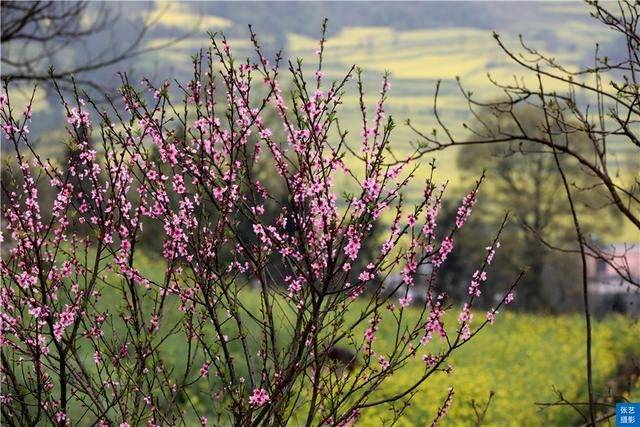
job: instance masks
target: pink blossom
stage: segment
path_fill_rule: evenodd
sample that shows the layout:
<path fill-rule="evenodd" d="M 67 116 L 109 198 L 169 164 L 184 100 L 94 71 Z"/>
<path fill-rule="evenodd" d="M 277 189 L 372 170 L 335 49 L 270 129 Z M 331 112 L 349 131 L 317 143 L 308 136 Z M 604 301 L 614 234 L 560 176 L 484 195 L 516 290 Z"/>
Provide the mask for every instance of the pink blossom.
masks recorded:
<path fill-rule="evenodd" d="M 405 296 L 407 297 L 401 298 L 399 299 L 399 303 L 401 307 L 408 307 L 411 303 L 413 299 L 414 298 L 410 295 Z"/>
<path fill-rule="evenodd" d="M 266 390 L 261 388 L 259 389 L 255 388 L 253 392 L 249 399 L 250 405 L 254 406 L 259 407 L 264 405 L 270 401 L 270 397 Z"/>
<path fill-rule="evenodd" d="M 54 323 L 54 335 L 57 341 L 60 341 L 65 330 L 65 329 L 73 324 L 75 319 L 75 308 L 69 305 L 65 305 L 65 310 L 58 315 L 58 321 Z"/>
<path fill-rule="evenodd" d="M 209 374 L 210 364 L 209 362 L 205 362 L 200 369 L 200 375 L 203 377 L 207 377 Z"/>
<path fill-rule="evenodd" d="M 259 134 L 260 138 L 265 139 L 269 138 L 272 134 L 271 130 L 267 129 L 262 129 Z"/>
<path fill-rule="evenodd" d="M 509 292 L 505 298 L 505 304 L 510 304 L 514 299 L 514 295 L 511 291 L 510 294 Z"/>
<path fill-rule="evenodd" d="M 493 309 L 492 309 L 487 312 L 486 317 L 487 321 L 491 324 L 493 324 L 495 319 L 495 316 L 498 312 Z"/>
<path fill-rule="evenodd" d="M 356 259 L 358 255 L 361 246 L 361 242 L 360 237 L 353 227 L 350 227 L 347 232 L 349 239 L 347 244 L 345 247 L 345 252 L 352 261 Z"/>
<path fill-rule="evenodd" d="M 458 208 L 456 218 L 456 228 L 461 228 L 464 224 L 471 214 L 471 211 L 476 202 L 476 195 L 477 191 L 475 190 L 463 197 L 463 201 L 460 207 Z"/>
<path fill-rule="evenodd" d="M 384 370 L 383 371 L 388 369 L 390 365 L 389 361 L 383 356 L 380 356 L 378 360 L 382 370 Z"/>
<path fill-rule="evenodd" d="M 471 308 L 468 303 L 465 303 L 461 311 L 460 310 L 458 321 L 460 325 L 460 335 L 463 340 L 468 340 L 471 335 L 470 324 L 472 320 L 473 316 L 471 312 Z"/>
<path fill-rule="evenodd" d="M 449 254 L 453 249 L 453 242 L 451 238 L 447 236 L 442 242 L 439 251 L 433 257 L 432 261 L 435 267 L 440 267 L 447 258 Z"/>
<path fill-rule="evenodd" d="M 83 110 L 79 110 L 75 107 L 71 109 L 67 118 L 67 122 L 75 127 L 82 127 L 80 126 L 89 127 L 90 123 L 89 113 Z"/>

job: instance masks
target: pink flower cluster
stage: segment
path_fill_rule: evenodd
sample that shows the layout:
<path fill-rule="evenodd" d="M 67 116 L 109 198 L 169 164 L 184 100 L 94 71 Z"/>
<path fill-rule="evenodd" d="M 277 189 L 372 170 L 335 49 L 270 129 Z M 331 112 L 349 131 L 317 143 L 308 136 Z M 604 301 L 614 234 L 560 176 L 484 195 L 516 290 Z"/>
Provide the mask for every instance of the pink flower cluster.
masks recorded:
<path fill-rule="evenodd" d="M 259 388 L 261 389 L 254 389 L 252 394 L 249 399 L 250 405 L 258 407 L 262 406 L 266 404 L 270 401 L 270 397 L 265 389 Z"/>
<path fill-rule="evenodd" d="M 457 211 L 455 223 L 457 228 L 461 228 L 467 220 L 471 214 L 472 209 L 476 202 L 477 188 L 472 191 L 464 197 L 461 205 Z"/>
<path fill-rule="evenodd" d="M 77 128 L 83 126 L 88 128 L 91 125 L 88 111 L 79 109 L 75 107 L 71 109 L 67 118 L 67 122 L 73 126 Z"/>

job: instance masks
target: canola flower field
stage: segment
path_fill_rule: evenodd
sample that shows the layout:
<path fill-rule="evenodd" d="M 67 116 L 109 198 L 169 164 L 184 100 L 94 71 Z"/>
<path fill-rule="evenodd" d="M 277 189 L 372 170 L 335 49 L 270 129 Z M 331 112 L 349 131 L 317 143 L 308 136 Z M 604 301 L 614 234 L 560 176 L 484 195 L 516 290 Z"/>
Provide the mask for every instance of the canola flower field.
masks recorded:
<path fill-rule="evenodd" d="M 454 400 L 444 425 L 459 426 L 475 425 L 476 416 L 470 401 L 475 400 L 481 412 L 492 390 L 495 394 L 488 408 L 483 425 L 494 426 L 563 426 L 580 424 L 581 417 L 567 405 L 545 408 L 535 403 L 554 402 L 559 398 L 554 390 L 560 391 L 569 400 L 582 401 L 586 398 L 583 320 L 578 315 L 562 316 L 547 316 L 508 312 L 499 314 L 494 325 L 483 332 L 453 356 L 453 373 L 430 379 L 421 389 L 397 425 L 406 427 L 428 423 L 433 417 L 444 398 L 448 387 L 453 387 L 455 392 Z M 607 396 L 607 381 L 616 375 L 618 365 L 640 354 L 640 345 L 637 341 L 640 326 L 622 317 L 610 317 L 594 325 L 594 376 L 597 395 Z M 360 426 L 379 426 L 381 417 L 387 415 L 381 407 L 363 413 Z M 403 380 L 409 382 L 416 376 L 410 366 L 397 375 L 399 390 Z M 415 360 L 416 370 L 423 361 Z M 384 340 L 383 332 L 379 337 Z"/>
<path fill-rule="evenodd" d="M 455 394 L 452 406 L 442 425 L 449 426 L 473 426 L 476 416 L 471 402 L 475 401 L 481 410 L 492 391 L 493 396 L 482 425 L 489 426 L 566 426 L 579 424 L 582 418 L 568 406 L 545 407 L 535 404 L 555 402 L 558 398 L 556 390 L 569 400 L 580 401 L 586 400 L 584 331 L 582 318 L 578 315 L 548 316 L 511 312 L 507 311 L 498 315 L 494 325 L 485 329 L 468 344 L 456 351 L 451 360 L 453 370 L 451 374 L 440 373 L 429 378 L 421 387 L 396 425 L 406 427 L 429 425 L 446 397 L 449 387 L 453 387 Z M 594 385 L 598 396 L 608 396 L 607 381 L 616 376 L 619 365 L 640 354 L 640 344 L 637 340 L 640 330 L 640 325 L 620 316 L 613 316 L 594 324 Z M 408 384 L 412 384 L 424 369 L 424 362 L 418 356 L 394 375 L 394 383 L 388 383 L 378 397 L 383 397 L 405 389 Z M 356 426 L 379 427 L 392 417 L 390 409 L 382 406 L 364 410 Z M 386 331 L 383 326 L 377 334 L 374 348 L 381 353 L 393 345 L 394 331 Z M 448 325 L 455 325 L 457 312 L 454 308 L 448 315 Z M 255 305 L 259 308 L 259 298 L 257 293 L 246 295 Z M 407 316 L 417 315 L 417 309 L 408 309 Z M 639 384 L 632 392 L 637 396 Z"/>

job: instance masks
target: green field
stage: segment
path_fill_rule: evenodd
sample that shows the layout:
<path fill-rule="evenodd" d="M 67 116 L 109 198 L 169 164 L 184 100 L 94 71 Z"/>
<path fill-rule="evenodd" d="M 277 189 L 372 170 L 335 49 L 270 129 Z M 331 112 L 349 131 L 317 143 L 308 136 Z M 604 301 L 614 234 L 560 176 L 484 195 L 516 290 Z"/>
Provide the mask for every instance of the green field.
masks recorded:
<path fill-rule="evenodd" d="M 449 374 L 440 373 L 429 378 L 421 387 L 397 425 L 404 426 L 429 425 L 451 386 L 456 393 L 450 412 L 443 425 L 462 426 L 472 425 L 475 418 L 471 402 L 485 403 L 491 391 L 495 393 L 487 412 L 484 425 L 497 426 L 558 426 L 579 425 L 580 417 L 568 406 L 543 407 L 537 403 L 556 402 L 558 390 L 567 400 L 584 402 L 586 398 L 584 321 L 579 314 L 556 316 L 520 313 L 505 309 L 500 312 L 493 326 L 488 326 L 469 342 L 455 352 L 449 361 L 454 370 Z M 618 376 L 618 370 L 640 354 L 640 323 L 626 317 L 613 315 L 596 321 L 593 326 L 593 358 L 594 388 L 598 401 L 610 403 L 607 383 Z M 100 310 L 110 313 L 113 323 L 107 333 L 117 337 L 122 330 L 121 320 L 122 293 L 127 293 L 126 286 L 109 273 L 100 287 Z M 441 344 L 436 338 L 430 346 L 396 372 L 372 398 L 377 399 L 393 395 L 411 385 L 425 368 L 420 356 L 428 351 L 433 353 Z M 160 354 L 170 372 L 185 372 L 185 336 L 180 333 L 171 336 L 162 344 Z M 219 401 L 216 409 L 212 405 L 211 394 L 221 388 L 212 378 L 212 384 L 200 379 L 189 394 L 191 403 L 201 413 L 215 420 L 215 413 L 225 401 Z M 144 276 L 157 283 L 163 283 L 163 261 L 138 253 L 136 266 Z M 377 354 L 387 355 L 394 345 L 395 331 L 394 322 L 384 322 L 384 314 L 373 348 Z M 288 329 L 282 319 L 295 311 L 294 303 L 281 299 L 274 307 L 274 318 L 284 326 L 278 332 L 279 347 L 288 348 Z M 392 416 L 387 406 L 365 409 L 356 426 L 381 426 Z M 161 318 L 162 328 L 165 332 L 183 319 L 176 297 L 170 296 Z M 257 290 L 242 290 L 239 295 L 249 313 L 260 313 L 261 298 Z M 248 331 L 250 355 L 259 350 L 261 333 L 250 318 L 244 317 L 243 322 Z M 140 288 L 139 297 L 147 323 L 153 312 L 154 296 L 158 290 Z M 364 307 L 366 300 L 357 300 L 350 307 L 346 318 L 358 315 Z M 458 311 L 455 306 L 445 318 L 445 327 L 456 328 Z M 403 321 L 413 323 L 419 314 L 418 308 L 407 308 Z M 92 370 L 92 347 L 81 349 L 87 366 Z M 235 340 L 231 348 L 239 361 L 243 360 L 241 345 Z M 357 341 L 363 334 L 366 324 L 352 331 Z M 77 420 L 82 409 L 77 407 L 70 412 L 71 418 Z M 231 325 L 224 333 L 233 338 L 237 333 Z M 193 366 L 201 366 L 204 360 L 204 355 L 196 358 Z M 638 400 L 638 385 L 628 398 Z M 483 320 L 484 312 L 477 309 L 475 319 Z M 241 365 L 238 370 L 240 375 L 246 375 Z M 110 260 L 103 259 L 101 263 L 109 265 Z M 158 341 L 164 335 L 157 333 Z"/>
<path fill-rule="evenodd" d="M 444 425 L 463 426 L 473 425 L 475 417 L 471 404 L 472 399 L 482 406 L 492 390 L 495 394 L 482 425 L 507 426 L 563 426 L 579 424 L 581 418 L 569 406 L 557 406 L 545 409 L 535 403 L 549 403 L 557 400 L 556 390 L 570 401 L 586 401 L 586 384 L 584 319 L 579 315 L 548 316 L 520 313 L 505 310 L 498 315 L 494 325 L 486 328 L 470 342 L 455 352 L 451 361 L 454 370 L 450 375 L 440 374 L 426 381 L 397 425 L 404 426 L 429 425 L 450 386 L 455 390 L 454 402 Z M 607 382 L 616 376 L 618 369 L 640 353 L 640 323 L 621 316 L 610 316 L 595 323 L 593 327 L 593 356 L 594 388 L 600 402 L 609 402 Z M 398 371 L 376 397 L 390 395 L 415 381 L 416 375 L 424 369 L 424 363 L 418 357 Z M 392 349 L 395 330 L 392 323 L 382 321 L 373 349 L 381 355 Z M 388 408 L 382 406 L 364 410 L 357 426 L 381 426 L 390 416 Z M 178 367 L 181 363 L 183 340 L 176 338 L 166 353 Z M 260 297 L 256 291 L 242 292 L 246 306 L 260 312 Z M 152 277 L 161 273 L 150 260 L 146 260 L 139 266 Z M 457 312 L 454 308 L 447 316 L 445 325 L 456 325 Z M 419 314 L 416 308 L 407 310 L 407 322 Z M 199 409 L 205 412 L 212 410 L 204 400 L 199 402 Z M 355 315 L 364 304 L 357 302 L 351 309 Z M 483 311 L 478 311 L 475 318 L 483 318 Z M 362 334 L 364 326 L 354 334 Z M 280 315 L 290 309 L 284 308 Z"/>

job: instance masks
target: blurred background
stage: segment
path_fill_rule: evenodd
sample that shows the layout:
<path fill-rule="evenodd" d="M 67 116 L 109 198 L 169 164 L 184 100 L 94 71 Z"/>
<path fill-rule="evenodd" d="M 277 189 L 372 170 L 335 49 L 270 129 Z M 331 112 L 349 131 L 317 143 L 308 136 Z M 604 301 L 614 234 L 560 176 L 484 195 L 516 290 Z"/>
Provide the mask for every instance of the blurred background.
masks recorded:
<path fill-rule="evenodd" d="M 312 76 L 323 18 L 329 18 L 323 68 L 327 79 L 340 79 L 353 64 L 361 67 L 369 104 L 375 103 L 383 72 L 390 72 L 392 88 L 386 109 L 400 125 L 393 131 L 393 148 L 398 155 L 411 153 L 419 136 L 403 122 L 410 118 L 412 126 L 427 133 L 436 126 L 433 108 L 436 83 L 441 80 L 437 111 L 454 131 L 473 119 L 459 85 L 490 102 L 502 94 L 491 81 L 508 82 L 516 79 L 535 84 L 535 76 L 524 73 L 498 46 L 491 32 L 496 31 L 507 46 L 519 48 L 520 39 L 572 70 L 593 64 L 597 41 L 601 54 L 616 59 L 624 46 L 621 38 L 593 20 L 586 4 L 575 2 L 375 2 L 368 4 L 357 2 L 162 2 L 18 3 L 7 2 L 3 4 L 2 75 L 12 79 L 11 92 L 14 105 L 23 105 L 34 95 L 33 111 L 39 119 L 30 126 L 43 155 L 63 157 L 65 147 L 56 140 L 64 137 L 64 118 L 58 95 L 47 74 L 51 66 L 63 89 L 70 90 L 73 75 L 80 90 L 100 99 L 101 94 L 114 94 L 121 81 L 118 72 L 125 72 L 133 83 L 145 77 L 158 84 L 166 80 L 188 81 L 193 71 L 190 56 L 210 46 L 209 33 L 224 32 L 237 58 L 254 55 L 247 25 L 253 27 L 265 52 L 272 57 L 281 50 L 285 60 L 301 59 Z M 551 253 L 537 233 L 559 248 L 574 238 L 560 187 L 552 156 L 509 155 L 484 148 L 449 149 L 425 156 L 416 176 L 425 178 L 431 158 L 437 159 L 437 179 L 450 182 L 446 214 L 452 220 L 459 197 L 486 168 L 488 176 L 479 209 L 486 213 L 475 215 L 461 239 L 464 243 L 440 284 L 453 296 L 476 267 L 475 248 L 490 240 L 505 209 L 515 214 L 502 241 L 508 249 L 499 261 L 496 274 L 509 274 L 523 265 L 530 269 L 518 303 L 521 308 L 554 312 L 571 311 L 581 307 L 578 261 L 576 254 Z M 586 213 L 594 219 L 589 231 L 594 240 L 620 253 L 640 240 L 637 231 L 613 212 L 597 209 Z M 590 262 L 590 273 L 598 298 L 597 311 L 635 311 L 639 305 L 625 286 L 601 287 L 616 276 L 609 266 Z M 361 124 L 356 86 L 352 83 L 340 113 L 341 126 L 357 138 Z M 612 146 L 609 159 L 613 167 L 628 171 L 638 167 L 640 160 L 622 144 Z M 628 252 L 632 270 L 640 272 L 640 248 Z M 533 111 L 521 113 L 532 130 L 540 119 Z M 414 192 L 406 197 L 419 195 L 423 182 L 416 178 Z M 546 89 L 564 91 L 563 85 L 549 81 Z"/>
<path fill-rule="evenodd" d="M 13 105 L 24 105 L 34 95 L 32 134 L 43 156 L 64 157 L 65 118 L 58 94 L 47 77 L 51 66 L 64 91 L 72 91 L 72 75 L 80 89 L 97 99 L 115 93 L 121 81 L 118 72 L 125 72 L 133 83 L 146 77 L 157 85 L 166 80 L 189 81 L 193 70 L 190 56 L 209 46 L 209 33 L 224 32 L 236 57 L 254 56 L 247 25 L 251 23 L 266 54 L 272 56 L 280 50 L 286 60 L 302 59 L 312 77 L 323 18 L 329 18 L 323 68 L 327 79 L 340 79 L 353 64 L 362 68 L 368 104 L 374 106 L 384 72 L 390 72 L 392 86 L 387 106 L 399 125 L 392 136 L 394 152 L 409 154 L 420 138 L 404 121 L 427 133 L 437 125 L 433 109 L 436 84 L 441 81 L 438 102 L 440 117 L 457 130 L 473 119 L 458 84 L 489 101 L 501 95 L 492 81 L 534 80 L 511 61 L 498 46 L 491 32 L 496 31 L 507 46 L 519 47 L 522 38 L 569 69 L 578 69 L 594 63 L 596 41 L 602 54 L 615 59 L 625 47 L 622 39 L 593 20 L 586 4 L 578 2 L 211 2 L 111 2 L 80 3 L 2 2 L 2 76 L 11 79 L 10 93 Z M 514 155 L 482 147 L 437 151 L 419 160 L 416 184 L 407 198 L 420 196 L 422 178 L 426 177 L 430 158 L 437 160 L 437 179 L 450 182 L 442 220 L 443 228 L 453 223 L 460 199 L 485 169 L 488 180 L 481 190 L 478 206 L 437 284 L 455 301 L 465 295 L 466 284 L 484 255 L 481 249 L 492 240 L 505 210 L 512 211 L 490 279 L 493 292 L 483 294 L 487 306 L 508 287 L 520 267 L 529 271 L 517 292 L 515 306 L 526 313 L 508 316 L 496 333 L 514 335 L 520 346 L 499 348 L 502 359 L 487 361 L 483 375 L 474 378 L 473 367 L 463 364 L 493 351 L 491 337 L 485 340 L 486 347 L 461 356 L 462 369 L 456 381 L 469 387 L 457 414 L 462 422 L 476 410 L 473 402 L 486 401 L 490 391 L 503 384 L 494 404 L 508 411 L 509 394 L 525 405 L 529 414 L 539 409 L 533 401 L 554 400 L 554 386 L 577 396 L 582 392 L 582 319 L 576 313 L 583 308 L 579 258 L 575 253 L 558 251 L 552 248 L 572 246 L 575 235 L 553 159 L 533 152 Z M 608 264 L 591 259 L 587 268 L 594 316 L 600 320 L 595 332 L 600 339 L 596 352 L 598 380 L 602 392 L 633 393 L 632 380 L 619 380 L 630 346 L 626 322 L 638 316 L 640 304 L 637 291 Z M 588 200 L 578 200 L 588 235 L 599 245 L 621 255 L 636 280 L 640 280 L 640 240 L 639 232 L 613 210 L 592 208 Z M 357 90 L 353 83 L 340 112 L 340 122 L 356 142 L 361 125 Z M 640 158 L 613 139 L 610 148 L 610 166 L 624 174 L 637 174 Z M 524 122 L 533 129 L 541 118 L 533 111 L 521 111 Z M 562 426 L 572 424 L 571 415 L 543 415 Z M 503 366 L 530 378 L 512 378 Z M 631 336 L 638 336 L 637 323 L 632 323 Z M 422 409 L 417 401 L 416 418 Z M 546 88 L 561 91 L 565 86 Z"/>

